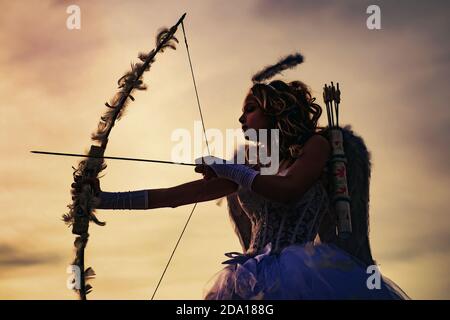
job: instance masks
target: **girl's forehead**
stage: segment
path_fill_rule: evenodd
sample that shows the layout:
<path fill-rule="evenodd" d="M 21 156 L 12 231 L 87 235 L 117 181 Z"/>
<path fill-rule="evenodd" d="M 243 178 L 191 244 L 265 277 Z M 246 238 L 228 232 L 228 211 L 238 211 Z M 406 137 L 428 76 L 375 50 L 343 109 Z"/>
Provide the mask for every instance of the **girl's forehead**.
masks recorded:
<path fill-rule="evenodd" d="M 252 92 L 248 93 L 245 99 L 245 103 L 252 102 L 257 102 L 257 100 L 255 96 L 254 96 Z"/>

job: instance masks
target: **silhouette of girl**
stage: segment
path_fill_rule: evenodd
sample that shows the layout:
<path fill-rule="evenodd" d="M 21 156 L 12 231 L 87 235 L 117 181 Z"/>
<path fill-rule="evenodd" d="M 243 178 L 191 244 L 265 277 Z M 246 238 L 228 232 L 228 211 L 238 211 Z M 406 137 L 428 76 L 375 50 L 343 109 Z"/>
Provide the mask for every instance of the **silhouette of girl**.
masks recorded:
<path fill-rule="evenodd" d="M 260 174 L 261 164 L 202 163 L 196 166 L 195 171 L 204 175 L 202 179 L 169 188 L 144 190 L 129 192 L 102 192 L 97 179 L 95 183 L 100 203 L 97 209 L 152 209 L 164 207 L 174 207 L 227 197 L 228 209 L 234 228 L 242 246 L 243 253 L 231 252 L 227 254 L 226 266 L 213 277 L 205 289 L 204 299 L 408 299 L 407 295 L 389 279 L 379 274 L 372 256 L 369 243 L 368 211 L 370 168 L 370 156 L 362 139 L 354 134 L 349 127 L 341 128 L 346 152 L 348 189 L 351 197 L 351 211 L 352 233 L 349 239 L 343 240 L 336 235 L 336 217 L 330 201 L 329 163 L 331 147 L 327 137 L 327 128 L 320 128 L 317 124 L 322 112 L 306 85 L 300 81 L 286 82 L 281 80 L 267 81 L 275 75 L 302 62 L 302 55 L 296 54 L 285 58 L 274 65 L 265 68 L 253 77 L 253 85 L 246 96 L 239 121 L 244 132 L 250 129 L 279 129 L 279 168 L 277 174 L 267 175 Z M 367 267 L 375 266 L 369 274 Z"/>

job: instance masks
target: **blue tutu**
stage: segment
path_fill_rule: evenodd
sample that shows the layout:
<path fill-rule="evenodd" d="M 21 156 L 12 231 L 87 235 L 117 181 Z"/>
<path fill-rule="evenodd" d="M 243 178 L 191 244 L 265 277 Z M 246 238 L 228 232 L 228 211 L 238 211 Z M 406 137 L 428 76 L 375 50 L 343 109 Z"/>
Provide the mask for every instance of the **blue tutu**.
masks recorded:
<path fill-rule="evenodd" d="M 380 274 L 378 280 L 373 282 L 369 279 L 374 273 L 356 259 L 344 251 L 333 245 L 325 244 L 315 244 L 311 242 L 304 245 L 297 244 L 286 247 L 278 254 L 271 253 L 272 247 L 271 243 L 267 244 L 261 253 L 253 257 L 235 252 L 231 252 L 226 254 L 230 259 L 222 263 L 228 265 L 216 274 L 208 283 L 205 289 L 204 298 L 208 300 L 279 300 L 352 299 L 392 299 L 401 300 L 410 298 L 394 283 Z"/>

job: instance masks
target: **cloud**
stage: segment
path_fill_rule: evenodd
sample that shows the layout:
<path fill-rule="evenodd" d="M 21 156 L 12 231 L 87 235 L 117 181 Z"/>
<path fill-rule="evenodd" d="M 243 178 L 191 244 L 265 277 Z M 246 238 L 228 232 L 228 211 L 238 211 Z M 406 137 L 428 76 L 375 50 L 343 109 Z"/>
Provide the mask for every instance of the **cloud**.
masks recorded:
<path fill-rule="evenodd" d="M 28 87 L 38 87 L 53 95 L 69 90 L 77 84 L 83 74 L 83 70 L 91 68 L 90 59 L 104 44 L 106 40 L 105 35 L 102 31 L 102 16 L 98 11 L 95 5 L 90 6 L 82 11 L 82 30 L 68 30 L 65 25 L 68 15 L 65 10 L 65 6 L 57 5 L 49 5 L 49 1 L 28 1 L 8 4 L 8 15 L 4 14 L 0 17 L 2 30 L 0 34 L 0 46 L 7 49 L 0 56 L 0 61 L 4 74 L 8 74 L 10 79 L 15 79 L 15 88 L 19 91 L 26 91 Z M 31 5 L 34 10 L 29 10 Z"/>
<path fill-rule="evenodd" d="M 402 243 L 401 250 L 398 250 L 399 246 L 392 244 L 392 251 L 384 250 L 380 256 L 383 261 L 398 261 L 405 262 L 420 258 L 426 258 L 427 255 L 432 254 L 444 254 L 448 257 L 447 261 L 442 263 L 446 263 L 450 262 L 450 233 L 435 233 L 433 234 L 414 239 L 413 241 Z"/>
<path fill-rule="evenodd" d="M 25 250 L 22 248 L 2 243 L 4 244 L 0 244 L 0 270 L 5 269 L 16 267 L 27 267 L 44 264 L 49 264 L 54 263 L 60 261 L 60 257 L 54 254 L 46 253 L 31 253 L 30 250 Z"/>
<path fill-rule="evenodd" d="M 297 32 L 303 47 L 310 48 L 310 52 L 305 52 L 307 64 L 311 57 L 311 49 L 320 48 L 328 51 L 319 53 L 322 58 L 319 63 L 329 66 L 334 62 L 335 74 L 344 79 L 353 73 L 355 78 L 359 78 L 359 83 L 351 79 L 356 90 L 360 90 L 364 86 L 368 86 L 365 96 L 366 102 L 371 109 L 380 109 L 380 113 L 375 117 L 383 117 L 388 121 L 373 121 L 384 127 L 384 134 L 391 134 L 390 141 L 403 150 L 407 145 L 418 162 L 442 177 L 450 177 L 450 148 L 450 114 L 448 110 L 450 92 L 447 88 L 450 71 L 450 44 L 447 40 L 450 23 L 448 16 L 450 2 L 437 0 L 427 2 L 402 0 L 398 1 L 362 1 L 356 0 L 333 2 L 322 0 L 317 1 L 309 0 L 305 1 L 285 0 L 278 1 L 262 0 L 256 2 L 253 12 L 254 18 L 266 21 L 280 29 L 288 28 L 296 31 L 289 33 L 294 42 L 293 34 Z M 378 4 L 381 9 L 382 31 L 372 31 L 365 28 L 366 9 L 369 4 Z M 324 62 L 323 53 L 329 56 L 328 61 Z M 354 104 L 359 102 L 354 98 Z"/>
<path fill-rule="evenodd" d="M 381 1 L 382 15 L 382 32 L 370 32 L 365 26 L 367 1 L 281 1 L 233 2 L 190 2 L 186 23 L 188 37 L 207 127 L 230 128 L 235 124 L 251 75 L 280 56 L 298 49 L 306 55 L 306 63 L 298 70 L 288 72 L 287 76 L 302 77 L 314 89 L 320 89 L 324 80 L 337 79 L 345 81 L 345 117 L 365 139 L 374 156 L 373 213 L 373 245 L 375 254 L 387 267 L 415 283 L 415 279 L 428 272 L 430 265 L 443 265 L 449 256 L 446 206 L 441 199 L 446 197 L 444 177 L 448 172 L 449 115 L 447 102 L 450 97 L 447 89 L 449 58 L 446 36 L 449 21 L 443 19 L 448 11 L 444 2 Z M 30 149 L 52 149 L 56 151 L 82 151 L 107 99 L 115 92 L 115 82 L 139 51 L 153 48 L 155 29 L 178 19 L 179 3 L 134 1 L 125 3 L 118 1 L 80 2 L 82 13 L 82 31 L 65 30 L 65 6 L 73 1 L 31 1 L 8 2 L 0 14 L 0 46 L 0 69 L 6 78 L 0 85 L 3 101 L 0 139 L 5 155 L 1 162 L 3 239 L 9 242 L 0 245 L 0 271 L 10 274 L 21 267 L 0 291 L 14 288 L 20 298 L 47 297 L 42 291 L 43 278 L 33 273 L 38 270 L 63 285 L 65 263 L 54 252 L 67 255 L 63 260 L 69 261 L 69 249 L 73 240 L 59 220 L 70 198 L 69 189 L 74 159 L 36 157 L 29 154 Z M 145 80 L 150 86 L 150 94 L 140 94 L 126 121 L 115 128 L 113 141 L 108 148 L 112 155 L 164 158 L 165 154 L 170 155 L 170 135 L 172 128 L 190 127 L 198 116 L 189 70 L 186 64 L 182 35 L 178 33 L 181 51 L 162 56 Z M 141 274 L 153 279 L 148 270 L 156 270 L 165 264 L 167 239 L 176 239 L 188 207 L 142 214 L 120 215 L 103 212 L 108 228 L 92 228 L 96 240 L 90 244 L 88 257 L 94 267 L 106 266 L 113 275 L 117 252 L 133 256 L 149 258 L 135 279 L 145 287 Z M 210 203 L 199 206 L 200 220 L 193 224 L 185 246 L 187 255 L 192 255 L 192 248 L 199 248 L 197 233 L 205 239 L 202 254 L 207 255 L 200 271 L 195 261 L 189 266 L 184 259 L 172 273 L 180 278 L 195 277 L 199 289 L 222 261 L 222 253 L 240 245 L 233 236 L 225 211 Z M 108 174 L 102 181 L 102 187 L 117 191 L 171 186 L 198 177 L 182 168 L 131 165 L 127 163 L 109 162 Z M 173 290 L 167 290 L 167 298 L 179 295 L 199 298 L 200 289 L 185 290 L 179 281 L 173 281 Z M 104 283 L 95 287 L 94 297 L 111 297 L 111 282 L 106 271 L 98 271 L 105 277 Z M 25 228 L 29 237 L 43 235 L 47 241 L 39 241 L 40 248 L 25 246 L 20 234 Z M 33 280 L 34 291 L 22 290 L 20 281 L 27 272 Z M 426 280 L 414 287 L 415 292 L 430 292 L 434 289 Z M 405 265 L 412 265 L 415 259 L 427 263 L 415 265 L 411 273 L 405 275 Z M 121 273 L 133 272 L 142 262 L 125 266 Z M 140 297 L 124 286 L 121 297 Z M 205 224 L 215 228 L 213 240 L 205 230 Z M 449 292 L 439 288 L 433 295 L 448 296 Z M 158 248 L 150 258 L 147 248 Z M 429 279 L 437 282 L 442 280 L 434 274 Z M 60 296 L 63 292 L 55 289 L 53 294 Z M 141 297 L 148 293 L 144 287 Z"/>
<path fill-rule="evenodd" d="M 295 17 L 299 20 L 304 16 L 314 14 L 332 13 L 340 18 L 359 17 L 367 17 L 366 10 L 369 5 L 377 5 L 381 8 L 382 19 L 389 26 L 393 25 L 409 27 L 414 27 L 414 24 L 431 25 L 437 22 L 442 22 L 449 23 L 447 19 L 438 20 L 446 17 L 449 8 L 450 10 L 450 3 L 445 0 L 431 0 L 426 2 L 419 0 L 398 0 L 394 1 L 386 0 L 349 0 L 336 2 L 327 0 L 304 0 L 300 1 L 296 0 L 259 0 L 255 2 L 255 16 L 261 16 L 273 18 L 278 18 Z M 434 17 L 438 17 L 437 21 Z"/>

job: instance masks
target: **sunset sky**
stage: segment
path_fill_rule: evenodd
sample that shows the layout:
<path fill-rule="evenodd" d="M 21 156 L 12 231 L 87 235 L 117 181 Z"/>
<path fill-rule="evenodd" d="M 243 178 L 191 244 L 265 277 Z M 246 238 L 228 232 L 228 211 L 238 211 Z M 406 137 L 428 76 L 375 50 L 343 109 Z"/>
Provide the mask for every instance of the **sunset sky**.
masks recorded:
<path fill-rule="evenodd" d="M 253 74 L 283 56 L 298 51 L 305 55 L 305 62 L 294 70 L 285 72 L 281 79 L 305 81 L 321 104 L 322 84 L 337 80 L 342 88 L 341 124 L 350 124 L 364 139 L 372 155 L 373 164 L 370 201 L 372 250 L 382 272 L 414 299 L 450 299 L 450 222 L 445 203 L 449 200 L 450 124 L 448 76 L 450 72 L 450 46 L 448 41 L 450 4 L 446 1 L 333 1 L 317 0 L 179 1 L 157 0 L 112 1 L 0 0 L 0 95 L 1 99 L 0 140 L 0 299 L 76 299 L 76 295 L 66 288 L 66 268 L 73 258 L 73 236 L 60 219 L 68 210 L 72 169 L 78 159 L 29 154 L 31 149 L 78 153 L 86 151 L 91 143 L 89 138 L 105 108 L 103 104 L 115 94 L 117 81 L 141 52 L 154 49 L 157 29 L 174 24 L 185 11 L 185 25 L 206 128 L 239 128 L 238 117 Z M 98 218 L 108 221 L 105 227 L 91 226 L 85 262 L 97 272 L 89 299 L 149 299 L 192 207 L 183 207 L 145 211 L 98 211 Z M 194 121 L 200 120 L 184 44 L 181 40 L 178 49 L 158 55 L 152 69 L 143 77 L 150 89 L 136 94 L 123 119 L 116 124 L 110 137 L 107 155 L 169 160 L 172 148 L 171 134 L 177 127 L 193 131 Z M 224 252 L 240 250 L 239 242 L 232 229 L 225 206 L 213 202 L 199 204 L 155 299 L 202 299 L 204 284 L 223 267 Z M 168 187 L 200 178 L 190 167 L 115 161 L 107 161 L 106 175 L 100 180 L 104 191 L 122 191 Z M 368 30 L 366 9 L 372 3 L 381 7 L 381 30 Z M 81 30 L 68 30 L 66 8 L 73 3 L 81 8 Z M 180 28 L 176 35 L 183 40 Z M 319 124 L 326 125 L 324 115 Z"/>

